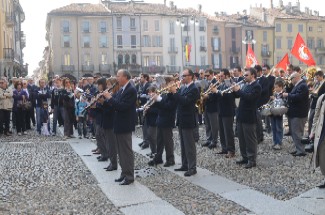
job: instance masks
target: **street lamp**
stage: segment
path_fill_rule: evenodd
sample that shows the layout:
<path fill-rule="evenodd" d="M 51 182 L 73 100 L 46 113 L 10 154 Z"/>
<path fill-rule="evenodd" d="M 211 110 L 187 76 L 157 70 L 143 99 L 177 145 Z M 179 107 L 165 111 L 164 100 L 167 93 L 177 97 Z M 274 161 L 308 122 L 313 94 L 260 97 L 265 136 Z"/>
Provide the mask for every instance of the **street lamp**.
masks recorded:
<path fill-rule="evenodd" d="M 199 21 L 196 17 L 192 16 L 190 20 L 190 23 L 194 26 L 193 30 L 194 28 L 194 49 L 195 53 L 194 51 L 195 55 L 194 53 L 195 57 L 195 71 L 197 66 L 196 54 L 197 56 L 196 45 L 196 26 L 200 25 L 199 24 Z"/>
<path fill-rule="evenodd" d="M 181 44 L 182 60 L 182 71 L 184 67 L 184 58 L 183 54 L 184 56 L 183 49 L 183 39 L 182 32 L 183 28 L 185 25 L 185 23 L 183 19 L 182 20 L 181 22 L 179 17 L 178 19 L 177 17 L 176 24 L 178 27 L 180 24 L 181 28 Z"/>

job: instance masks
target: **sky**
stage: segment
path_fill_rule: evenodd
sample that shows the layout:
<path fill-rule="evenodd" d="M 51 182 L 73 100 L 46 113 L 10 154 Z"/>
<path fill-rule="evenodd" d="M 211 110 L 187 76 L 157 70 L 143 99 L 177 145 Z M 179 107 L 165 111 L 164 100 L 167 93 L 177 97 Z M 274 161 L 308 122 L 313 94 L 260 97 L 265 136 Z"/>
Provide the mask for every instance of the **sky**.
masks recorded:
<path fill-rule="evenodd" d="M 22 29 L 26 35 L 26 46 L 23 51 L 24 53 L 24 61 L 29 64 L 29 76 L 38 67 L 38 63 L 42 60 L 44 48 L 48 45 L 45 39 L 46 31 L 46 21 L 47 13 L 54 9 L 73 3 L 99 3 L 101 0 L 20 0 L 20 3 L 25 13 L 26 18 L 22 25 Z M 197 8 L 200 3 L 203 11 L 212 15 L 216 12 L 220 12 L 223 11 L 229 13 L 234 13 L 241 12 L 245 9 L 249 11 L 250 6 L 260 6 L 261 3 L 263 7 L 270 7 L 271 0 L 173 0 L 175 5 L 179 8 L 190 7 Z M 313 10 L 319 10 L 319 0 L 300 0 L 301 9 L 303 12 L 305 7 L 308 7 Z M 144 0 L 145 2 L 160 3 L 164 3 L 164 0 Z M 325 9 L 321 7 L 320 14 L 321 16 L 325 16 Z M 279 4 L 279 0 L 273 0 L 273 5 L 276 6 Z M 285 6 L 286 4 L 291 1 L 283 0 Z M 297 0 L 291 0 L 293 6 Z M 167 0 L 167 5 L 169 5 L 169 0 Z"/>

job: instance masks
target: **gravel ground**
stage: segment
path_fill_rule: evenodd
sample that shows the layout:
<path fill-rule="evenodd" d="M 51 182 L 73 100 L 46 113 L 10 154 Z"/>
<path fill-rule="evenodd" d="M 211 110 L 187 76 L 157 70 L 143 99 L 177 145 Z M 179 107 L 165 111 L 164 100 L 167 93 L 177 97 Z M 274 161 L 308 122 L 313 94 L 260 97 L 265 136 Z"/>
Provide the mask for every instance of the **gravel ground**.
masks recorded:
<path fill-rule="evenodd" d="M 17 136 L 10 137 L 10 142 L 4 142 L 4 138 L 0 144 L 0 161 L 1 165 L 0 172 L 0 214 L 122 214 L 107 198 L 97 185 L 97 181 L 68 143 L 54 141 L 62 140 L 58 137 L 41 137 L 30 131 L 28 135 L 19 137 Z"/>
<path fill-rule="evenodd" d="M 202 188 L 192 184 L 185 179 L 162 168 L 158 167 L 155 174 L 149 177 L 137 178 L 137 181 L 151 189 L 157 196 L 168 202 L 181 211 L 189 215 L 220 215 L 231 214 L 238 215 L 251 214 L 251 212 L 243 207 L 233 202 L 218 196 Z M 135 153 L 135 159 L 136 169 L 148 169 L 147 163 L 149 159 L 139 154 Z M 149 172 L 153 172 L 151 167 Z"/>
<path fill-rule="evenodd" d="M 308 154 L 308 156 L 295 158 L 288 152 L 293 150 L 293 145 L 291 137 L 284 137 L 282 150 L 276 151 L 272 150 L 272 135 L 266 134 L 264 136 L 264 142 L 258 145 L 257 167 L 252 169 L 247 170 L 242 167 L 235 164 L 235 160 L 240 158 L 238 138 L 235 138 L 236 146 L 236 157 L 232 159 L 226 159 L 224 156 L 216 154 L 221 148 L 220 143 L 217 149 L 212 150 L 201 146 L 206 138 L 204 126 L 200 126 L 200 139 L 197 146 L 197 159 L 198 167 L 204 168 L 241 184 L 249 186 L 263 193 L 280 200 L 287 200 L 297 196 L 323 182 L 323 177 L 317 169 L 315 173 L 312 173 L 312 167 L 310 167 L 311 154 Z M 180 156 L 180 149 L 179 138 L 177 128 L 174 132 L 175 152 Z M 137 128 L 136 135 L 141 138 L 142 134 L 141 128 Z"/>

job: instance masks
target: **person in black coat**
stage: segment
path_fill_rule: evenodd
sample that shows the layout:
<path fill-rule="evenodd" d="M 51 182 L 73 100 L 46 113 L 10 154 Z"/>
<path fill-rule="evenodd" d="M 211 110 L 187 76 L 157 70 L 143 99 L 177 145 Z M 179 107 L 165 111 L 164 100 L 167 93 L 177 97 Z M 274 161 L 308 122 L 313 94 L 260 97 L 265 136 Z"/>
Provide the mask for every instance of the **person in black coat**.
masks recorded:
<path fill-rule="evenodd" d="M 113 96 L 108 92 L 103 93 L 106 99 L 105 103 L 112 106 L 115 111 L 114 125 L 113 129 L 116 136 L 118 153 L 119 157 L 120 165 L 122 170 L 121 174 L 119 178 L 114 181 L 121 182 L 120 185 L 128 185 L 134 182 L 134 157 L 132 147 L 132 133 L 135 129 L 136 108 L 136 104 L 137 94 L 136 90 L 129 82 L 131 78 L 131 74 L 127 70 L 120 69 L 117 73 L 117 79 L 121 89 Z"/>
<path fill-rule="evenodd" d="M 178 103 L 175 95 L 176 91 L 176 84 L 169 88 L 168 93 L 160 96 L 156 96 L 155 101 L 156 99 L 156 105 L 158 110 L 157 125 L 157 152 L 155 156 L 148 164 L 151 165 L 155 165 L 161 163 L 163 163 L 162 156 L 164 149 L 166 150 L 166 161 L 163 167 L 167 167 L 175 165 L 174 149 L 173 134 L 172 130 L 175 126 L 175 122 L 177 103 Z M 167 85 L 175 83 L 172 79 L 167 77 L 166 82 Z"/>
<path fill-rule="evenodd" d="M 267 81 L 269 89 L 269 99 L 272 95 L 273 97 L 273 93 L 275 81 L 276 78 L 275 77 L 272 73 L 269 65 L 265 64 L 262 69 L 264 75 L 267 79 Z M 271 117 L 269 116 L 265 116 L 264 118 L 265 126 L 267 133 L 271 133 Z"/>
<path fill-rule="evenodd" d="M 43 103 L 48 103 L 47 99 L 51 98 L 51 96 L 50 92 L 46 87 L 46 83 L 44 79 L 40 79 L 39 82 L 39 86 L 34 92 L 36 104 L 36 119 L 37 131 L 40 135 L 41 131 L 41 127 L 42 127 L 40 110 L 43 105 Z"/>
<path fill-rule="evenodd" d="M 182 77 L 185 84 L 179 92 L 175 94 L 177 101 L 178 99 L 177 118 L 177 124 L 179 128 L 179 132 L 180 138 L 181 148 L 182 166 L 174 171 L 186 171 L 184 176 L 191 176 L 197 173 L 196 168 L 196 147 L 195 143 L 194 130 L 197 125 L 197 121 L 195 113 L 196 109 L 195 105 L 200 96 L 199 90 L 198 90 L 193 81 L 194 77 L 194 72 L 190 69 L 184 69 Z"/>
<path fill-rule="evenodd" d="M 304 127 L 307 119 L 309 107 L 308 100 L 309 92 L 308 87 L 305 80 L 302 79 L 300 73 L 295 72 L 289 77 L 294 87 L 290 93 L 284 93 L 282 97 L 287 98 L 288 102 L 288 107 L 289 105 L 287 116 L 288 114 L 288 119 L 290 123 L 290 127 L 289 127 L 292 138 L 296 148 L 296 150 L 291 153 L 294 156 L 305 156 L 305 149 L 304 144 L 300 142 L 304 133 Z"/>
<path fill-rule="evenodd" d="M 237 164 L 246 164 L 244 168 L 251 168 L 256 166 L 257 148 L 258 141 L 256 132 L 257 116 L 257 103 L 260 98 L 262 89 L 260 85 L 256 81 L 257 74 L 255 68 L 245 69 L 245 81 L 247 84 L 241 89 L 238 85 L 233 88 L 236 96 L 240 97 L 240 101 L 238 109 L 237 117 L 238 125 L 238 135 L 240 150 L 242 156 L 242 160 L 236 161 Z"/>

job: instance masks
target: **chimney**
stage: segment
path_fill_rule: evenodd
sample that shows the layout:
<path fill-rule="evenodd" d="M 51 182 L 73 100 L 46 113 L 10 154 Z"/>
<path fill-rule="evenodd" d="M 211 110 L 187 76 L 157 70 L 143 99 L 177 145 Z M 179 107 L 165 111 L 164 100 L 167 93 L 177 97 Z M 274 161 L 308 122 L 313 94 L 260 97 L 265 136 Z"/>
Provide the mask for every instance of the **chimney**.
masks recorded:
<path fill-rule="evenodd" d="M 218 17 L 219 15 L 219 13 L 217 12 L 215 12 L 215 16 Z"/>
<path fill-rule="evenodd" d="M 262 14 L 262 18 L 261 16 L 263 22 L 266 22 L 266 17 L 267 19 L 265 9 L 263 8 Z"/>
<path fill-rule="evenodd" d="M 262 8 L 262 4 L 260 4 L 260 8 Z"/>
<path fill-rule="evenodd" d="M 270 0 L 270 8 L 273 9 L 273 0 Z"/>
<path fill-rule="evenodd" d="M 313 9 L 309 10 L 309 15 L 312 16 L 313 14 L 312 10 Z"/>
<path fill-rule="evenodd" d="M 290 2 L 288 2 L 288 6 L 290 10 L 292 7 L 292 3 Z"/>
<path fill-rule="evenodd" d="M 175 2 L 171 1 L 169 3 L 170 8 L 173 9 L 174 7 L 174 3 Z"/>
<path fill-rule="evenodd" d="M 247 13 L 247 10 L 245 10 L 247 9 L 243 10 L 243 15 L 245 15 L 246 17 Z"/>
<path fill-rule="evenodd" d="M 305 14 L 307 14 L 308 16 L 309 12 L 309 8 L 307 7 L 305 7 Z"/>
<path fill-rule="evenodd" d="M 199 13 L 201 13 L 202 9 L 202 5 L 200 4 L 199 3 L 198 8 Z"/>
<path fill-rule="evenodd" d="M 283 0 L 279 0 L 279 7 L 282 8 L 283 6 Z"/>
<path fill-rule="evenodd" d="M 237 15 L 240 15 L 239 11 L 238 13 L 237 11 Z"/>
<path fill-rule="evenodd" d="M 166 1 L 168 0 L 164 0 L 164 6 L 166 6 Z"/>
<path fill-rule="evenodd" d="M 296 5 L 297 11 L 300 11 L 300 4 L 299 0 L 297 0 Z"/>

